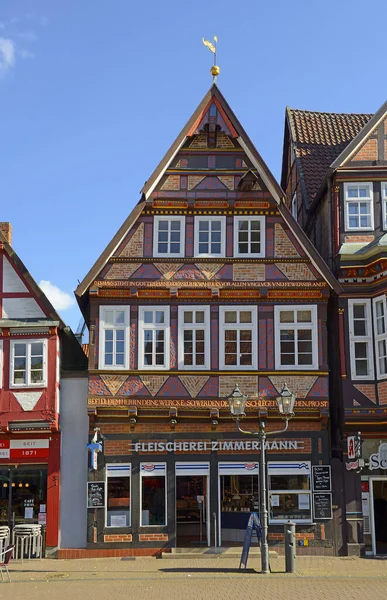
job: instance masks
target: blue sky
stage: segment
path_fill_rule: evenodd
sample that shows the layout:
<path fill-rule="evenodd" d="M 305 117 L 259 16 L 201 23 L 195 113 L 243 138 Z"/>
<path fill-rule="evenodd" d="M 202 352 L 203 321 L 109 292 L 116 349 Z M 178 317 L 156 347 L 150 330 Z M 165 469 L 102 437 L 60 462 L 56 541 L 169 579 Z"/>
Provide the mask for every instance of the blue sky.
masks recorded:
<path fill-rule="evenodd" d="M 71 294 L 138 201 L 140 189 L 211 84 L 210 68 L 213 56 L 202 44 L 200 38 L 218 36 L 219 87 L 276 177 L 280 176 L 285 105 L 304 109 L 341 112 L 375 112 L 387 98 L 384 23 L 387 16 L 386 0 L 373 0 L 374 22 L 361 0 L 303 0 L 263 2 L 247 0 L 241 3 L 222 0 L 186 2 L 173 0 L 138 2 L 127 0 L 67 0 L 61 3 L 50 0 L 0 0 L 0 92 L 1 134 L 0 221 L 10 221 L 13 227 L 13 246 L 37 282 L 44 280 L 57 287 L 59 313 L 75 329 L 81 316 L 75 304 L 60 292 Z"/>

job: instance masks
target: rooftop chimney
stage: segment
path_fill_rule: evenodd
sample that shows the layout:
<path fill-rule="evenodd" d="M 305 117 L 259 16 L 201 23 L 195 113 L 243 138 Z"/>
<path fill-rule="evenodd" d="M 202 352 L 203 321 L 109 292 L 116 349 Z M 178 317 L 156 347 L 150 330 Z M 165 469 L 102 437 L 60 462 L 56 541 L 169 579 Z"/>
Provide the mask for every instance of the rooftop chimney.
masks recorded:
<path fill-rule="evenodd" d="M 8 222 L 0 222 L 0 231 L 9 245 L 12 245 L 12 227 L 10 223 Z"/>

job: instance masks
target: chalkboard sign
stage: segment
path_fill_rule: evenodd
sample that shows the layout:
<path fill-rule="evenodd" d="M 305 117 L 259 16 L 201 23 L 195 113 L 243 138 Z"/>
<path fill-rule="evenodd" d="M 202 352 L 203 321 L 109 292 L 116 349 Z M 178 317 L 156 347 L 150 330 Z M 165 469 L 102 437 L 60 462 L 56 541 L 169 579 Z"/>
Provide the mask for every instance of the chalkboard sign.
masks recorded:
<path fill-rule="evenodd" d="M 93 482 L 87 482 L 87 508 L 105 508 L 105 482 L 91 481 Z"/>
<path fill-rule="evenodd" d="M 314 518 L 317 519 L 332 519 L 332 493 L 314 493 L 313 496 Z"/>
<path fill-rule="evenodd" d="M 312 466 L 313 476 L 313 491 L 331 491 L 331 466 L 327 465 Z"/>

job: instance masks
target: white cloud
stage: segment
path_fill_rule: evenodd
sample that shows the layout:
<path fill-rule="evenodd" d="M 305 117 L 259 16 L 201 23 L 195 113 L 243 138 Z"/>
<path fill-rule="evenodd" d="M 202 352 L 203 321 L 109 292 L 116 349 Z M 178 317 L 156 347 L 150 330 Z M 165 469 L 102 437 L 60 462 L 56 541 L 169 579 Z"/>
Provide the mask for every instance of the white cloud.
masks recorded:
<path fill-rule="evenodd" d="M 27 50 L 20 48 L 18 50 L 18 54 L 21 58 L 26 59 L 30 59 L 35 57 L 35 54 Z"/>
<path fill-rule="evenodd" d="M 39 286 L 46 295 L 56 310 L 61 311 L 67 310 L 74 305 L 75 301 L 72 296 L 62 290 L 47 280 L 40 280 Z"/>
<path fill-rule="evenodd" d="M 4 74 L 14 65 L 15 61 L 15 46 L 14 42 L 10 39 L 5 38 L 0 36 L 0 74 Z"/>
<path fill-rule="evenodd" d="M 20 32 L 16 34 L 18 38 L 24 41 L 25 42 L 33 42 L 37 41 L 37 36 L 34 31 L 30 30 L 27 30 L 29 31 Z"/>

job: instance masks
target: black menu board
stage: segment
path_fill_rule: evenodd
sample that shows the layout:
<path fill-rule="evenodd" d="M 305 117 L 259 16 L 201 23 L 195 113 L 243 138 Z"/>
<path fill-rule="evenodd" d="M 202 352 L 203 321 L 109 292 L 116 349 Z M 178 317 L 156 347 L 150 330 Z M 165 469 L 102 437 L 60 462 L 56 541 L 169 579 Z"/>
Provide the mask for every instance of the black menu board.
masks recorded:
<path fill-rule="evenodd" d="M 99 482 L 96 481 L 92 482 L 87 482 L 87 508 L 103 508 L 105 505 L 105 482 Z"/>
<path fill-rule="evenodd" d="M 331 491 L 331 467 L 328 465 L 317 465 L 312 467 L 313 475 L 313 491 Z"/>
<path fill-rule="evenodd" d="M 314 519 L 332 519 L 332 493 L 314 493 L 313 497 Z"/>

